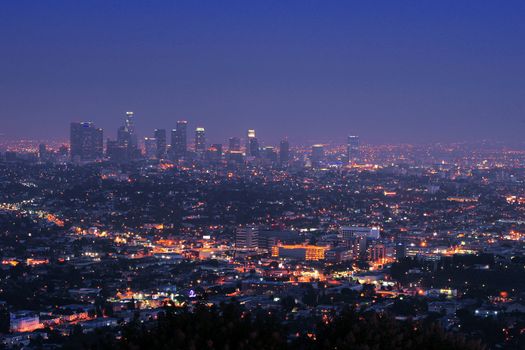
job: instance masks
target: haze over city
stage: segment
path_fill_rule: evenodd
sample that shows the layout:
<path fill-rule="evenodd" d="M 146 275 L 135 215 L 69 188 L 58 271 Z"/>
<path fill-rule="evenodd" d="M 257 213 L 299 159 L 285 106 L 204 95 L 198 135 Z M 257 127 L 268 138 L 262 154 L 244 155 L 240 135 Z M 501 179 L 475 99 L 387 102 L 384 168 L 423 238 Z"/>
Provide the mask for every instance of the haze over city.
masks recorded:
<path fill-rule="evenodd" d="M 159 2 L 155 6 L 139 1 L 4 1 L 0 13 L 0 70 L 2 78 L 0 84 L 0 133 L 9 138 L 67 140 L 70 121 L 93 121 L 113 137 L 125 111 L 135 111 L 138 134 L 147 135 L 155 128 L 173 128 L 177 119 L 189 120 L 191 128 L 205 126 L 211 142 L 223 142 L 232 136 L 243 135 L 248 128 L 255 128 L 264 142 L 276 144 L 283 136 L 298 144 L 333 141 L 343 143 L 348 134 L 358 134 L 365 143 L 405 143 L 477 141 L 481 139 L 515 142 L 522 137 L 525 126 L 525 103 L 523 98 L 525 82 L 525 23 L 523 19 L 525 4 L 521 1 L 444 1 L 432 2 L 410 1 L 197 1 Z"/>

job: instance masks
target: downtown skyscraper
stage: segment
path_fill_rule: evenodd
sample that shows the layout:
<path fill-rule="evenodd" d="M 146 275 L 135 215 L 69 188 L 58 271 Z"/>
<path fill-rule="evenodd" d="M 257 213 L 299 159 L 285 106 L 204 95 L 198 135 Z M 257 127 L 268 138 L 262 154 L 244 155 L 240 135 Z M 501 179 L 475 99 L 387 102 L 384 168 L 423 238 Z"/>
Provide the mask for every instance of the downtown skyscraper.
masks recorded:
<path fill-rule="evenodd" d="M 103 131 L 101 128 L 97 128 L 92 122 L 73 122 L 70 126 L 70 155 L 72 160 L 88 161 L 102 158 L 103 154 Z"/>
<path fill-rule="evenodd" d="M 255 130 L 251 129 L 249 129 L 247 133 L 247 134 L 246 155 L 249 156 L 257 158 L 260 156 L 260 152 L 258 140 L 256 136 Z"/>
<path fill-rule="evenodd" d="M 124 126 L 126 131 L 129 133 L 129 137 L 130 147 L 134 149 L 138 148 L 138 137 L 136 133 L 134 112 L 127 111 L 126 113 Z"/>
<path fill-rule="evenodd" d="M 206 151 L 205 129 L 201 127 L 197 127 L 195 131 L 195 143 L 194 148 L 195 146 L 195 152 L 202 154 Z"/>
<path fill-rule="evenodd" d="M 311 164 L 313 168 L 316 168 L 320 167 L 324 159 L 325 155 L 324 150 L 324 146 L 321 144 L 316 144 L 312 146 L 311 153 Z"/>
<path fill-rule="evenodd" d="M 164 129 L 155 129 L 154 133 L 154 137 L 156 141 L 156 145 L 157 151 L 156 149 L 158 159 L 162 159 L 166 157 L 167 151 L 166 130 Z"/>
<path fill-rule="evenodd" d="M 349 163 L 354 163 L 358 160 L 359 156 L 359 148 L 360 144 L 359 140 L 359 136 L 355 136 L 351 135 L 352 136 L 348 136 L 347 147 L 347 158 Z"/>
<path fill-rule="evenodd" d="M 285 165 L 289 162 L 290 158 L 290 146 L 288 140 L 281 140 L 279 150 L 279 161 L 281 165 Z"/>
<path fill-rule="evenodd" d="M 179 159 L 185 157 L 187 152 L 187 121 L 177 121 L 176 128 L 172 130 L 171 135 L 171 143 L 170 154 L 171 158 L 175 159 Z"/>

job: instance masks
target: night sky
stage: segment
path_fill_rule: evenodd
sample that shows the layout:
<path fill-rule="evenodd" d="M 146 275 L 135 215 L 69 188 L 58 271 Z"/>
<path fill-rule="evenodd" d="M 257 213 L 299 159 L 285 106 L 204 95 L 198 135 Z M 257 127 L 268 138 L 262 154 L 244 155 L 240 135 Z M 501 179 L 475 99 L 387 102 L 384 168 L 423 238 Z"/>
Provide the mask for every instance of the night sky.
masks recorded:
<path fill-rule="evenodd" d="M 140 136 L 149 136 L 154 128 L 173 128 L 177 119 L 188 119 L 191 131 L 197 126 L 205 126 L 210 142 L 225 142 L 229 136 L 244 136 L 247 128 L 255 128 L 263 144 L 273 143 L 286 136 L 294 143 L 343 142 L 348 134 L 358 134 L 364 143 L 388 143 L 525 139 L 525 1 L 500 0 L 329 1 L 253 1 L 249 0 L 231 1 L 143 1 L 1 0 L 0 8 L 0 132 L 11 138 L 67 139 L 70 121 L 92 120 L 105 129 L 106 136 L 113 137 L 127 110 L 135 111 Z"/>

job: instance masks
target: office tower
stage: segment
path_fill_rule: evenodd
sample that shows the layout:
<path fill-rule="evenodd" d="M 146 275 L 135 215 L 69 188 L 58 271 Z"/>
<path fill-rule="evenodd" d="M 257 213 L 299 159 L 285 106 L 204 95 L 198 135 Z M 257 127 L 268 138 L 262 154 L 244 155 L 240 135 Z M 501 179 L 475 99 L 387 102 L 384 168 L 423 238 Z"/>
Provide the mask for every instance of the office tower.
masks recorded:
<path fill-rule="evenodd" d="M 258 141 L 256 137 L 255 130 L 251 129 L 249 129 L 247 135 L 247 139 L 246 152 L 247 156 L 256 157 L 257 159 L 260 155 L 259 149 L 259 145 Z"/>
<path fill-rule="evenodd" d="M 118 162 L 126 161 L 132 159 L 136 152 L 132 139 L 132 136 L 125 125 L 118 128 L 117 133 L 117 137 L 116 144 L 112 144 L 114 143 L 110 141 L 109 146 L 107 143 L 107 153 L 108 157 L 112 160 L 118 160 Z"/>
<path fill-rule="evenodd" d="M 126 130 L 129 134 L 129 147 L 131 148 L 133 152 L 137 149 L 138 149 L 138 137 L 136 133 L 135 127 L 134 114 L 133 112 L 126 112 L 125 121 L 125 125 L 124 125 Z"/>
<path fill-rule="evenodd" d="M 406 247 L 404 243 L 402 242 L 397 242 L 395 248 L 395 257 L 397 261 L 401 260 L 406 257 Z"/>
<path fill-rule="evenodd" d="M 240 151 L 241 147 L 241 142 L 240 138 L 236 137 L 231 137 L 229 140 L 229 145 L 228 150 L 231 151 Z"/>
<path fill-rule="evenodd" d="M 157 157 L 157 140 L 154 138 L 145 137 L 144 140 L 145 150 L 145 154 L 146 158 L 151 159 L 153 159 Z"/>
<path fill-rule="evenodd" d="M 200 153 L 204 153 L 206 149 L 205 130 L 205 129 L 201 127 L 197 127 L 195 131 L 195 152 Z"/>
<path fill-rule="evenodd" d="M 352 249 L 354 257 L 357 259 L 362 258 L 366 258 L 367 253 L 368 239 L 366 236 L 356 236 L 351 239 L 350 244 L 350 248 Z"/>
<path fill-rule="evenodd" d="M 118 140 L 112 140 L 108 139 L 106 143 L 106 156 L 113 162 L 120 163 L 129 160 L 128 151 L 128 149 L 127 145 L 121 145 Z"/>
<path fill-rule="evenodd" d="M 171 132 L 171 140 L 168 152 L 170 159 L 175 160 L 176 160 L 180 158 L 178 146 L 178 136 L 177 129 L 172 129 Z"/>
<path fill-rule="evenodd" d="M 258 249 L 258 228 L 255 226 L 244 226 L 237 228 L 235 238 L 235 245 L 236 249 Z"/>
<path fill-rule="evenodd" d="M 125 156 L 126 160 L 139 158 L 141 156 L 139 147 L 138 142 L 138 138 L 135 131 L 134 112 L 126 112 L 124 123 L 117 131 L 117 144 L 119 148 L 118 153 L 119 153 L 118 158 L 120 159 L 121 148 L 125 148 L 126 152 Z M 110 151 L 116 150 L 116 146 L 111 142 L 110 146 Z M 114 157 L 110 157 L 111 159 L 116 158 Z M 113 152 L 107 152 L 109 154 Z"/>
<path fill-rule="evenodd" d="M 154 133 L 154 137 L 156 140 L 157 153 L 156 155 L 158 159 L 162 159 L 166 157 L 167 147 L 166 134 L 166 130 L 164 129 L 155 129 Z"/>
<path fill-rule="evenodd" d="M 171 137 L 171 150 L 170 152 L 173 159 L 179 159 L 186 156 L 187 152 L 187 121 L 177 121 L 176 129 L 172 130 Z"/>
<path fill-rule="evenodd" d="M 96 128 L 92 122 L 73 122 L 70 126 L 70 154 L 72 160 L 94 160 L 103 156 L 103 130 L 100 128 Z"/>
<path fill-rule="evenodd" d="M 117 133 L 117 143 L 121 146 L 128 148 L 131 144 L 131 135 L 127 129 L 126 126 L 122 126 L 118 128 Z"/>
<path fill-rule="evenodd" d="M 311 160 L 312 166 L 312 167 L 316 167 L 314 168 L 320 167 L 321 163 L 324 159 L 324 146 L 320 144 L 317 144 L 312 146 Z"/>
<path fill-rule="evenodd" d="M 269 162 L 273 163 L 277 162 L 277 154 L 274 147 L 270 146 L 266 146 L 268 147 L 264 147 L 264 153 L 263 151 L 264 159 L 267 160 Z"/>
<path fill-rule="evenodd" d="M 260 157 L 259 143 L 258 142 L 257 138 L 253 138 L 250 140 L 250 144 L 249 151 L 251 156 L 256 158 Z"/>
<path fill-rule="evenodd" d="M 289 143 L 287 140 L 283 140 L 280 142 L 279 155 L 279 159 L 280 163 L 284 165 L 288 163 L 290 159 Z"/>
<path fill-rule="evenodd" d="M 347 149 L 347 153 L 348 161 L 352 163 L 356 162 L 358 160 L 359 156 L 359 137 L 357 136 L 348 136 Z"/>
<path fill-rule="evenodd" d="M 125 121 L 125 128 L 128 130 L 130 134 L 135 134 L 134 114 L 133 112 L 126 112 Z"/>

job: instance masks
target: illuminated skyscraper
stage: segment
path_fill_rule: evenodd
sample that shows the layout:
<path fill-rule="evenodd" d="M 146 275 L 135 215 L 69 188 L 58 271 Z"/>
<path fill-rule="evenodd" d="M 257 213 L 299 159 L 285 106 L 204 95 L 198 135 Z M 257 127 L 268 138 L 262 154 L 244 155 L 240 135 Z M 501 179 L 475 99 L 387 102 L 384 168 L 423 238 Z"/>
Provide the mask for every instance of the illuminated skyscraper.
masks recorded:
<path fill-rule="evenodd" d="M 205 130 L 205 129 L 201 127 L 197 127 L 195 131 L 195 152 L 200 153 L 204 153 L 206 149 Z"/>
<path fill-rule="evenodd" d="M 117 133 L 117 142 L 119 146 L 127 147 L 131 145 L 131 136 L 129 132 L 126 127 L 127 126 L 122 126 L 118 128 Z"/>
<path fill-rule="evenodd" d="M 157 157 L 158 159 L 162 159 L 166 157 L 167 148 L 166 135 L 166 130 L 164 129 L 155 129 L 154 133 L 154 137 L 156 140 L 157 153 Z"/>
<path fill-rule="evenodd" d="M 128 160 L 141 157 L 139 148 L 137 134 L 135 133 L 134 114 L 133 112 L 126 112 L 124 123 L 117 131 L 117 140 L 116 144 L 111 143 L 111 150 L 114 150 L 117 145 L 119 149 L 121 148 L 125 149 L 124 158 Z M 119 156 L 120 159 L 120 153 Z"/>
<path fill-rule="evenodd" d="M 173 129 L 171 135 L 171 156 L 176 159 L 178 159 L 186 156 L 187 150 L 187 121 L 178 121 L 176 125 L 176 129 Z"/>
<path fill-rule="evenodd" d="M 354 163 L 358 160 L 359 156 L 359 137 L 357 136 L 348 136 L 347 149 L 347 153 L 348 161 L 352 163 Z"/>
<path fill-rule="evenodd" d="M 258 141 L 256 137 L 255 130 L 251 129 L 249 129 L 247 135 L 248 139 L 247 137 L 246 154 L 249 156 L 258 158 L 260 156 L 259 145 Z"/>
<path fill-rule="evenodd" d="M 94 160 L 103 157 L 103 130 L 100 128 L 96 128 L 92 122 L 73 122 L 70 126 L 70 154 L 72 160 Z"/>
<path fill-rule="evenodd" d="M 125 122 L 125 126 L 129 133 L 131 134 L 135 134 L 134 114 L 133 112 L 126 112 Z"/>
<path fill-rule="evenodd" d="M 317 144 L 312 146 L 311 160 L 312 166 L 313 167 L 315 168 L 320 167 L 321 164 L 324 159 L 324 146 L 321 144 Z"/>
<path fill-rule="evenodd" d="M 283 140 L 280 142 L 279 155 L 279 160 L 282 165 L 286 165 L 289 161 L 290 160 L 289 143 L 287 140 Z"/>
<path fill-rule="evenodd" d="M 132 154 L 137 148 L 138 150 L 138 137 L 136 133 L 135 125 L 134 114 L 133 112 L 126 112 L 125 121 L 125 129 L 129 134 L 129 146 L 132 150 Z"/>
<path fill-rule="evenodd" d="M 107 149 L 112 151 L 107 153 L 111 154 L 110 159 L 119 159 L 119 161 L 127 161 L 133 158 L 138 148 L 135 147 L 132 141 L 132 136 L 127 129 L 125 125 L 120 127 L 117 131 L 117 140 L 114 145 L 112 141 L 109 145 L 112 147 L 107 147 Z M 117 151 L 118 156 L 115 155 Z"/>

